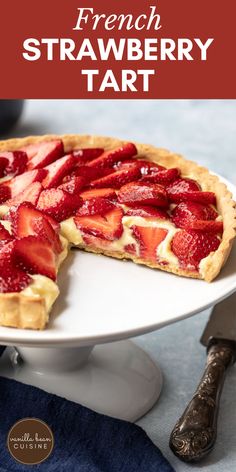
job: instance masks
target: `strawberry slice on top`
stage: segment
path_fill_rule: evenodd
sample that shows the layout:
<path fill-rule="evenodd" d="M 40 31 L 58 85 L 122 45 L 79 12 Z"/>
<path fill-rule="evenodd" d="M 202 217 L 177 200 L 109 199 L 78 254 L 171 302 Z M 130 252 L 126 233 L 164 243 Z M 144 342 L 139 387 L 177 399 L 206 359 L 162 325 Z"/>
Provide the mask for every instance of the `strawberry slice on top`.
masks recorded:
<path fill-rule="evenodd" d="M 146 182 L 155 183 L 165 186 L 166 186 L 178 179 L 180 172 L 178 168 L 169 168 L 171 169 L 166 169 L 147 175 L 142 178 L 142 181 Z"/>
<path fill-rule="evenodd" d="M 71 194 L 76 194 L 80 192 L 85 186 L 87 182 L 85 178 L 86 177 L 79 176 L 75 176 L 69 179 L 58 187 L 58 188 L 66 191 Z"/>
<path fill-rule="evenodd" d="M 148 226 L 142 226 L 132 225 L 132 231 L 135 238 L 139 243 L 140 250 L 139 255 L 140 257 L 148 262 L 153 263 L 157 263 L 158 261 L 157 253 L 157 249 L 159 245 L 166 237 L 168 233 L 166 229 Z"/>
<path fill-rule="evenodd" d="M 154 162 L 143 159 L 140 159 L 134 158 L 132 159 L 126 159 L 125 161 L 121 161 L 117 162 L 114 166 L 117 170 L 126 169 L 135 166 L 139 168 L 142 175 L 143 176 L 155 174 L 162 170 L 166 169 L 162 166 Z"/>
<path fill-rule="evenodd" d="M 10 212 L 10 216 L 12 224 L 12 232 L 15 237 L 20 238 L 31 236 L 38 236 L 43 239 L 50 243 L 56 253 L 60 253 L 62 249 L 61 241 L 57 232 L 52 226 L 48 217 L 40 211 L 35 208 L 32 204 L 26 202 L 19 205 L 14 211 Z"/>
<path fill-rule="evenodd" d="M 163 207 L 167 207 L 168 203 L 166 190 L 161 186 L 157 184 L 153 184 L 140 182 L 131 182 L 121 187 L 121 188 L 118 194 L 118 202 L 131 206 L 143 205 L 147 205 Z"/>
<path fill-rule="evenodd" d="M 91 198 L 87 200 L 84 200 L 84 201 L 81 207 L 77 210 L 76 215 L 79 216 L 103 215 L 116 208 L 114 204 L 107 199 L 100 197 L 96 197 L 98 198 Z"/>
<path fill-rule="evenodd" d="M 104 167 L 110 167 L 114 165 L 115 163 L 125 159 L 130 158 L 137 154 L 137 150 L 136 146 L 132 143 L 127 143 L 122 146 L 118 148 L 104 152 L 101 156 L 89 162 L 88 165 L 90 167 L 95 167 L 99 168 Z"/>
<path fill-rule="evenodd" d="M 42 184 L 39 182 L 33 182 L 33 183 L 27 186 L 22 192 L 18 194 L 13 198 L 6 201 L 5 204 L 6 205 L 10 207 L 17 205 L 24 202 L 29 202 L 33 204 L 34 205 L 36 205 L 40 194 L 43 189 Z"/>
<path fill-rule="evenodd" d="M 111 167 L 98 168 L 96 167 L 90 167 L 87 165 L 83 165 L 85 166 L 76 167 L 75 171 L 74 171 L 76 176 L 80 176 L 86 179 L 87 183 L 106 176 L 111 174 L 115 172 L 115 169 Z"/>
<path fill-rule="evenodd" d="M 214 192 L 205 192 L 201 191 L 200 185 L 196 181 L 192 179 L 186 178 L 180 178 L 175 181 L 169 185 L 166 189 L 168 194 L 168 196 L 171 202 L 178 203 L 182 201 L 190 201 L 198 203 L 207 204 L 205 205 L 211 204 L 216 205 L 216 198 Z"/>
<path fill-rule="evenodd" d="M 127 209 L 125 212 L 126 217 L 127 216 L 137 216 L 145 218 L 156 218 L 169 220 L 169 216 L 167 212 L 162 209 L 150 205 L 146 205 L 140 206 L 142 205 L 138 205 Z"/>
<path fill-rule="evenodd" d="M 76 156 L 76 161 L 77 165 L 83 165 L 89 161 L 97 158 L 103 154 L 104 153 L 104 149 L 102 148 L 82 148 L 78 149 L 74 149 L 72 153 L 75 158 Z"/>
<path fill-rule="evenodd" d="M 207 220 L 209 221 L 203 220 L 195 220 L 191 222 L 191 224 L 185 229 L 189 229 L 197 231 L 212 233 L 220 234 L 223 233 L 223 229 L 224 229 L 222 221 L 217 221 Z"/>
<path fill-rule="evenodd" d="M 27 273 L 20 269 L 15 267 L 11 264 L 7 263 L 5 257 L 2 255 L 0 250 L 0 293 L 15 293 L 20 292 L 26 288 L 30 283 L 32 281 L 31 277 Z"/>
<path fill-rule="evenodd" d="M 39 143 L 31 144 L 23 148 L 26 153 L 28 157 L 28 162 L 27 166 L 28 170 L 31 170 L 45 167 L 64 155 L 64 146 L 62 140 L 53 140 Z"/>
<path fill-rule="evenodd" d="M 0 152 L 0 163 L 1 163 L 3 159 L 6 160 L 6 164 L 4 168 L 1 176 L 6 175 L 10 175 L 14 176 L 22 174 L 26 169 L 28 159 L 26 153 L 22 151 L 8 151 L 6 152 Z"/>
<path fill-rule="evenodd" d="M 82 201 L 81 197 L 77 194 L 73 195 L 61 189 L 56 189 L 52 188 L 52 189 L 45 190 L 41 193 L 38 201 L 37 208 L 46 214 L 52 217 L 58 222 L 60 222 L 69 217 L 75 214 L 77 209 L 82 205 Z"/>
<path fill-rule="evenodd" d="M 1 178 L 5 175 L 4 172 L 8 163 L 8 162 L 7 158 L 3 157 L 1 153 L 0 155 L 0 178 Z"/>
<path fill-rule="evenodd" d="M 141 177 L 140 169 L 137 167 L 129 167 L 131 168 L 116 171 L 110 174 L 95 180 L 94 180 L 90 183 L 90 187 L 93 188 L 97 188 L 112 187 L 117 189 L 121 187 L 123 185 L 129 182 L 131 182 L 137 180 Z"/>
<path fill-rule="evenodd" d="M 92 235 L 104 239 L 111 241 L 118 239 L 122 236 L 123 230 L 122 222 L 123 212 L 122 208 L 113 206 L 115 208 L 103 215 L 83 216 L 75 216 L 74 221 L 78 229 L 83 233 Z"/>
<path fill-rule="evenodd" d="M 190 201 L 203 204 L 204 205 L 208 205 L 213 204 L 211 205 L 216 205 L 216 198 L 215 193 L 212 192 L 194 191 L 190 192 L 183 193 L 185 192 L 183 192 L 181 196 L 181 201 Z"/>
<path fill-rule="evenodd" d="M 21 269 L 31 274 L 39 274 L 44 275 L 52 279 L 52 280 L 56 280 L 56 256 L 51 244 L 47 241 L 36 236 L 28 236 L 20 239 L 16 239 L 14 242 L 14 255 L 16 262 L 17 266 Z"/>
<path fill-rule="evenodd" d="M 208 205 L 204 205 L 200 203 L 190 201 L 188 202 L 182 202 L 177 205 L 172 212 L 172 220 L 176 227 L 182 228 L 188 230 L 192 230 L 208 232 L 215 233 L 223 233 L 223 221 L 215 221 L 218 216 L 218 214 L 212 206 Z"/>
<path fill-rule="evenodd" d="M 1 204 L 7 201 L 7 200 L 11 198 L 11 192 L 10 187 L 3 184 L 0 184 L 0 204 Z"/>
<path fill-rule="evenodd" d="M 51 164 L 45 167 L 46 171 L 47 171 L 47 175 L 43 181 L 42 183 L 45 189 L 50 189 L 48 188 L 56 187 L 60 184 L 62 183 L 63 178 L 71 172 L 75 166 L 76 161 L 75 157 L 71 154 L 70 155 L 66 155 L 57 160 Z"/>
<path fill-rule="evenodd" d="M 16 196 L 22 192 L 22 189 L 24 189 L 34 182 L 42 182 L 42 181 L 45 177 L 47 175 L 47 171 L 44 169 L 37 169 L 39 170 L 28 171 L 9 180 L 2 183 L 0 187 L 6 187 L 10 189 L 11 195 L 10 195 L 12 198 Z"/>
<path fill-rule="evenodd" d="M 2 247 L 13 239 L 12 235 L 9 232 L 3 225 L 4 224 L 0 223 L 0 248 Z"/>
<path fill-rule="evenodd" d="M 97 189 L 94 189 L 83 191 L 80 195 L 83 200 L 87 200 L 91 198 L 101 197 L 106 198 L 113 201 L 117 199 L 117 197 L 115 189 L 111 188 L 101 188 Z"/>
<path fill-rule="evenodd" d="M 193 191 L 196 192 L 201 190 L 201 189 L 199 185 L 195 180 L 187 178 L 179 178 L 169 185 L 166 190 L 171 201 L 176 202 L 182 201 L 181 200 L 181 196 L 187 192 L 188 193 Z"/>
<path fill-rule="evenodd" d="M 215 234 L 209 233 L 205 233 L 193 231 L 179 230 L 174 236 L 171 247 L 173 252 L 179 260 L 181 264 L 185 267 L 189 266 L 197 269 L 201 260 L 209 255 L 213 251 L 217 250 L 220 244 L 220 240 Z"/>
<path fill-rule="evenodd" d="M 182 202 L 177 205 L 172 212 L 172 220 L 177 227 L 182 228 L 191 229 L 191 222 L 198 220 L 214 220 L 217 218 L 218 214 L 215 209 L 211 206 L 207 205 L 203 205 L 199 203 L 189 201 L 187 202 Z"/>

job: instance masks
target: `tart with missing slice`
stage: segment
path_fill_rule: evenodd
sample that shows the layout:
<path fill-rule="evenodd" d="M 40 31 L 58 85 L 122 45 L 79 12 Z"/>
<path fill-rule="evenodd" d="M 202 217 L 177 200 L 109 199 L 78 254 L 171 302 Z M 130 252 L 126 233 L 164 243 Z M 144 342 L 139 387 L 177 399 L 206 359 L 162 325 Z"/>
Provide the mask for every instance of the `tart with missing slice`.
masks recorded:
<path fill-rule="evenodd" d="M 50 310 L 59 293 L 56 281 L 57 272 L 70 246 L 121 259 L 130 259 L 137 263 L 183 276 L 211 281 L 218 275 L 230 252 L 235 235 L 236 221 L 235 203 L 225 185 L 203 168 L 173 153 L 147 145 L 130 143 L 103 137 L 69 135 L 60 137 L 56 136 L 31 137 L 0 142 L 0 325 L 22 328 L 43 329 L 47 323 Z"/>

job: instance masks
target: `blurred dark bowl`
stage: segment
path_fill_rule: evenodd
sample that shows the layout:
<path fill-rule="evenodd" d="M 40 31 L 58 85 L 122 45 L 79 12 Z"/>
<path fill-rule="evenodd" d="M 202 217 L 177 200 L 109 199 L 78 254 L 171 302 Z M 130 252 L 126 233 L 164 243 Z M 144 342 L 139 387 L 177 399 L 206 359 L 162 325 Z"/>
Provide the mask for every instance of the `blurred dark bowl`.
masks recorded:
<path fill-rule="evenodd" d="M 2 135 L 11 131 L 14 127 L 16 124 L 22 113 L 24 104 L 24 100 L 2 100 L 4 99 L 0 100 L 0 135 Z"/>

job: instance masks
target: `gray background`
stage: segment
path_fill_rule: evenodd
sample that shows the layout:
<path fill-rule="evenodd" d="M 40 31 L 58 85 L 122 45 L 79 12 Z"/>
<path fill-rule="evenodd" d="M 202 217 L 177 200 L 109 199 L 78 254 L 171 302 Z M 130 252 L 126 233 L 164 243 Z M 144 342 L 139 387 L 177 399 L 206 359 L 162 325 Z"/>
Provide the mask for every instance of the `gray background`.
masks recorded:
<path fill-rule="evenodd" d="M 55 133 L 82 133 L 107 135 L 154 144 L 183 154 L 188 158 L 208 167 L 224 176 L 236 184 L 235 154 L 236 150 L 236 101 L 205 101 L 200 100 L 156 101 L 115 101 L 29 100 L 26 105 L 24 114 L 20 124 L 12 134 L 22 136 L 30 134 Z M 160 365 L 164 374 L 164 386 L 160 400 L 156 405 L 139 423 L 163 452 L 177 471 L 185 472 L 200 468 L 212 472 L 236 470 L 236 400 L 235 396 L 236 378 L 236 368 L 231 369 L 227 378 L 222 398 L 219 422 L 218 440 L 214 452 L 200 464 L 193 466 L 185 465 L 175 458 L 168 446 L 169 435 L 177 419 L 182 412 L 190 398 L 200 377 L 205 360 L 205 349 L 198 343 L 209 312 L 204 312 L 189 319 L 167 327 L 159 331 L 135 339 Z"/>

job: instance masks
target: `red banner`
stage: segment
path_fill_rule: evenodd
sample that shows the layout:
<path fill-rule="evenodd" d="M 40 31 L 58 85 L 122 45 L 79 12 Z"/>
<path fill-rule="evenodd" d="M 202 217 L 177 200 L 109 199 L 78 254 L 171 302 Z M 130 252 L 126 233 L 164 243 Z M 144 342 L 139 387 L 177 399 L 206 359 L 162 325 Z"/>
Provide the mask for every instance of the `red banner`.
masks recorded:
<path fill-rule="evenodd" d="M 235 43 L 234 34 L 235 24 L 235 0 L 229 0 L 223 3 L 212 0 L 169 0 L 129 2 L 106 1 L 54 0 L 41 1 L 23 0 L 19 2 L 8 0 L 1 8 L 0 49 L 1 72 L 0 77 L 1 91 L 0 98 L 95 98 L 99 99 L 174 98 L 236 98 Z"/>

